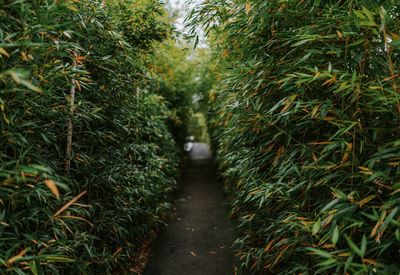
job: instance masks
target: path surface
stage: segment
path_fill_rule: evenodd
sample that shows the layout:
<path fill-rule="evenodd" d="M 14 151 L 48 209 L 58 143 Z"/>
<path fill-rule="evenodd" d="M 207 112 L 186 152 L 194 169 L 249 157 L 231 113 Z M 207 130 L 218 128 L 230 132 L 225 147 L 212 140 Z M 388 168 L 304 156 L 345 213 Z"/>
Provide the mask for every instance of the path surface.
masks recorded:
<path fill-rule="evenodd" d="M 179 203 L 175 215 L 170 220 L 167 227 L 161 231 L 155 244 L 148 264 L 144 274 L 150 275 L 232 275 L 233 255 L 231 245 L 233 241 L 233 223 L 228 218 L 228 206 L 223 194 L 223 184 L 217 180 L 210 153 L 207 145 L 200 143 L 195 143 L 190 155 L 190 160 L 183 179 L 183 189 L 178 196 Z"/>

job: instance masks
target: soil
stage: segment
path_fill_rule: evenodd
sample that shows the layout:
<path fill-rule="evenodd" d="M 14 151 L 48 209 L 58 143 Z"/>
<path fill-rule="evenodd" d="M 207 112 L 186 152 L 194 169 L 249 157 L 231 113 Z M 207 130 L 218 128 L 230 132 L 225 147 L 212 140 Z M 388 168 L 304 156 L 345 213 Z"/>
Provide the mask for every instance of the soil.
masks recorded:
<path fill-rule="evenodd" d="M 155 243 L 147 266 L 143 274 L 147 275 L 233 275 L 234 259 L 232 245 L 234 238 L 234 224 L 228 217 L 228 202 L 223 191 L 223 184 L 216 177 L 215 169 L 208 146 L 202 143 L 195 143 L 190 153 L 190 159 L 183 178 L 182 188 L 177 199 L 178 203 L 176 211 L 169 221 L 167 226 L 161 231 Z"/>

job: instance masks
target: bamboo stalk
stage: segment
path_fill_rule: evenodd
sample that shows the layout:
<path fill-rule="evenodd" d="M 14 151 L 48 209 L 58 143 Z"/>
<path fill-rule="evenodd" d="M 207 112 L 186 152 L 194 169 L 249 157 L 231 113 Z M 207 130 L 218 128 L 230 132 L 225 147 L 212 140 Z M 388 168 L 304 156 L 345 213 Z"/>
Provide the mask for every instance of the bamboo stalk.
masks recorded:
<path fill-rule="evenodd" d="M 76 90 L 76 86 L 75 79 L 72 79 L 72 83 L 70 91 L 70 116 L 69 114 L 67 125 L 68 125 L 67 130 L 66 154 L 65 169 L 65 173 L 68 174 L 70 173 L 71 157 L 72 149 L 73 129 L 73 125 L 72 118 L 74 110 L 74 105 Z"/>

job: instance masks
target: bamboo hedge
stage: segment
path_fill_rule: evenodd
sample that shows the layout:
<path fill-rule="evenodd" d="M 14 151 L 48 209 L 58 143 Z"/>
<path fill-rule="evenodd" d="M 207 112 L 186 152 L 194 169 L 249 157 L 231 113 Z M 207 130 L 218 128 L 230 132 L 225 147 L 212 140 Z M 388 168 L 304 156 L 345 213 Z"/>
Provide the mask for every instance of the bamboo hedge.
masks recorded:
<path fill-rule="evenodd" d="M 215 55 L 220 61 L 220 80 L 210 96 L 211 135 L 217 152 L 220 168 L 234 199 L 232 214 L 240 220 L 237 253 L 243 274 L 398 274 L 400 270 L 399 250 L 400 246 L 400 80 L 400 4 L 394 0 L 344 0 L 336 1 L 304 0 L 300 1 L 260 0 L 209 0 L 194 10 L 190 17 L 192 26 L 204 26 L 210 35 Z"/>
<path fill-rule="evenodd" d="M 114 0 L 110 1 L 90 0 L 81 1 L 71 0 L 0 0 L 0 259 L 0 273 L 67 274 L 107 274 L 121 270 L 127 272 L 142 241 L 148 237 L 149 232 L 158 226 L 169 207 L 170 195 L 176 185 L 180 155 L 177 136 L 173 136 L 171 126 L 172 108 L 178 108 L 159 94 L 159 80 L 153 78 L 151 55 L 155 46 L 171 35 L 171 28 L 162 5 L 156 0 Z"/>

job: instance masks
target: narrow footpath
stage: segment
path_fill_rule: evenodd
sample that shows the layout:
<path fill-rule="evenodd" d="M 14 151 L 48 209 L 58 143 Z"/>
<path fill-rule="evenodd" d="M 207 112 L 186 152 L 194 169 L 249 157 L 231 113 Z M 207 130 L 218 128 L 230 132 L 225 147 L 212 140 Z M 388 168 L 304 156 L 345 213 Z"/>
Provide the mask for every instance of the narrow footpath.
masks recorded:
<path fill-rule="evenodd" d="M 228 205 L 223 193 L 223 184 L 217 180 L 210 152 L 207 145 L 202 143 L 194 143 L 190 156 L 190 160 L 183 178 L 182 190 L 178 196 L 178 204 L 176 212 L 170 220 L 167 227 L 161 231 L 153 248 L 150 259 L 144 274 L 150 275 L 233 275 L 233 250 L 231 246 L 234 237 L 233 228 L 233 222 L 228 219 Z"/>

